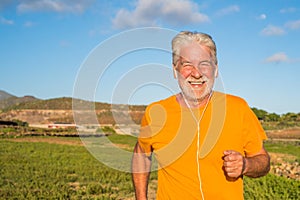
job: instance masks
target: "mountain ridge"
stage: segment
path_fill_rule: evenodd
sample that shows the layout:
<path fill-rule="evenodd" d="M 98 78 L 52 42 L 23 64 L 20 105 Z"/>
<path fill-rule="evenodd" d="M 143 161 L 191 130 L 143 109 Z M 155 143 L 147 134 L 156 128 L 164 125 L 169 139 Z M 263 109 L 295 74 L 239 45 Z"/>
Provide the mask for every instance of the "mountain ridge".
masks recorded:
<path fill-rule="evenodd" d="M 17 97 L 3 90 L 0 90 L 0 100 L 2 100 L 7 99 L 13 97 Z"/>
<path fill-rule="evenodd" d="M 144 113 L 146 106 L 140 105 L 127 105 L 119 104 L 113 105 L 108 103 L 94 102 L 83 100 L 78 99 L 74 99 L 70 97 L 62 97 L 50 99 L 42 100 L 44 99 L 38 99 L 32 96 L 16 97 L 15 96 L 11 97 L 7 96 L 8 97 L 0 101 L 0 120 L 19 120 L 27 122 L 30 124 L 43 124 L 59 122 L 68 123 L 74 123 L 73 114 L 73 110 L 86 111 L 91 111 L 95 110 L 99 123 L 104 124 L 115 124 L 114 114 L 115 115 L 121 116 L 119 120 L 123 123 L 128 123 L 134 121 L 135 123 L 139 123 Z M 128 114 L 130 115 L 131 120 L 128 119 Z"/>
<path fill-rule="evenodd" d="M 20 105 L 20 104 L 33 101 L 38 100 L 36 97 L 27 95 L 28 96 L 18 97 L 7 92 L 2 90 L 0 90 L 0 111 L 3 110 L 1 111 L 5 110 L 10 107 Z"/>

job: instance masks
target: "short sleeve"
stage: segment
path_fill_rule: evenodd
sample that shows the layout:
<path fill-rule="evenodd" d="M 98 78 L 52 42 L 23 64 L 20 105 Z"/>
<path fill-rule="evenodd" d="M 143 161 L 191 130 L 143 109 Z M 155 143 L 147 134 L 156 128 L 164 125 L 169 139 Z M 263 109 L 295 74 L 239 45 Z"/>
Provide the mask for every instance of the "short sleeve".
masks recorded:
<path fill-rule="evenodd" d="M 244 109 L 243 124 L 243 130 L 244 148 L 244 152 L 248 155 L 253 155 L 259 152 L 263 146 L 263 140 L 266 140 L 267 138 L 266 134 L 261 125 L 260 122 L 254 113 L 248 105 L 246 105 Z"/>
<path fill-rule="evenodd" d="M 151 156 L 150 155 L 152 151 L 152 144 L 151 129 L 149 125 L 150 124 L 148 114 L 148 109 L 146 109 L 145 113 L 142 119 L 140 129 L 140 133 L 138 138 L 138 142 L 140 146 L 144 151 L 147 155 L 147 156 Z"/>

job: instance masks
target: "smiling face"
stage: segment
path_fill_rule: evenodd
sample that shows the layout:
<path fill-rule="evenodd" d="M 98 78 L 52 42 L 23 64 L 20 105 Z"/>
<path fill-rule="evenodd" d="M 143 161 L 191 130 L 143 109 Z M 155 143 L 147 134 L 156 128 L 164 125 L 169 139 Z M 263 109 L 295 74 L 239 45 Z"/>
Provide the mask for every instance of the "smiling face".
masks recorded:
<path fill-rule="evenodd" d="M 186 44 L 180 48 L 179 59 L 174 67 L 177 72 L 178 78 L 178 82 L 184 96 L 188 101 L 196 101 L 200 103 L 206 100 L 209 96 L 212 91 L 214 84 L 215 78 L 218 72 L 217 66 L 213 60 L 209 49 L 205 46 L 201 45 L 196 42 L 193 42 Z"/>

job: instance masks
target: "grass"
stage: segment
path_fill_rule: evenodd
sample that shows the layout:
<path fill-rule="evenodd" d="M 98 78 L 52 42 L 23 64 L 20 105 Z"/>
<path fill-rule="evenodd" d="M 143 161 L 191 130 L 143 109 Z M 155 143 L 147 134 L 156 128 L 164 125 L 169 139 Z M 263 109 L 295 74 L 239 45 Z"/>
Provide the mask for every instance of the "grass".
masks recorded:
<path fill-rule="evenodd" d="M 54 144 L 42 143 L 20 142 L 0 141 L 0 199 L 117 199 L 120 197 L 133 197 L 133 188 L 131 182 L 131 175 L 128 173 L 121 172 L 108 168 L 97 160 L 82 146 L 73 146 Z"/>
<path fill-rule="evenodd" d="M 297 161 L 300 161 L 300 142 L 292 141 L 291 142 L 285 141 L 276 141 L 268 140 L 264 145 L 268 152 L 278 153 L 287 154 L 295 156 Z"/>
<path fill-rule="evenodd" d="M 79 138 L 29 137 L 24 139 L 35 139 L 42 138 L 46 140 L 56 139 L 62 142 L 62 144 L 57 144 L 42 142 L 19 142 L 15 139 L 0 139 L 0 199 L 133 199 L 134 196 L 130 173 L 122 172 L 108 167 L 100 162 L 90 153 L 86 147 L 78 145 Z M 252 179 L 245 177 L 245 199 L 297 199 L 300 195 L 300 181 L 296 181 L 270 174 L 262 178 L 256 179 Z M 293 143 L 267 142 L 266 146 L 269 151 L 297 155 L 299 156 L 299 148 Z M 107 138 L 111 141 L 118 144 L 128 145 L 132 148 L 137 138 L 126 136 L 112 134 Z M 62 145 L 65 141 L 74 142 L 76 145 Z M 158 178 L 155 171 L 151 176 L 152 181 Z"/>
<path fill-rule="evenodd" d="M 108 139 L 112 142 L 118 144 L 128 145 L 130 148 L 129 147 L 130 152 L 132 152 L 137 140 L 137 138 L 132 136 L 127 135 L 123 135 L 113 134 L 109 136 L 108 135 Z"/>

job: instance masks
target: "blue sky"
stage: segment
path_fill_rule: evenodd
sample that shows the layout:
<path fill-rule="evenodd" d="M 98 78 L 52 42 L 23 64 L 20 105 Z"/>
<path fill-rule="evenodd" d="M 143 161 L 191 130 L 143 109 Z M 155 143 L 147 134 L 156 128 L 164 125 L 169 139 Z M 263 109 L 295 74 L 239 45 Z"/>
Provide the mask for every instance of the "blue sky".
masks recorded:
<path fill-rule="evenodd" d="M 46 99 L 73 95 L 74 86 L 83 64 L 97 47 L 123 33 L 132 29 L 152 26 L 174 31 L 188 30 L 209 33 L 214 39 L 217 45 L 218 51 L 219 68 L 225 92 L 240 96 L 245 99 L 251 107 L 255 107 L 280 114 L 290 112 L 300 112 L 300 83 L 299 79 L 300 71 L 300 6 L 298 0 L 257 1 L 246 1 L 216 0 L 202 1 L 180 0 L 139 0 L 133 1 L 111 0 L 0 0 L 0 67 L 1 71 L 0 90 L 4 90 L 16 96 L 32 95 L 38 98 Z M 134 77 L 137 81 L 144 80 L 145 76 L 150 80 L 166 74 L 167 70 L 162 73 L 157 73 L 158 65 L 169 68 L 171 85 L 177 82 L 171 79 L 171 53 L 163 51 L 146 49 L 122 55 L 112 63 L 110 68 L 106 70 L 97 84 L 94 96 L 96 101 L 112 102 L 112 95 L 116 98 L 119 94 L 112 94 L 112 90 L 118 86 L 116 82 L 122 83 L 123 93 L 128 93 L 132 96 L 121 97 L 115 102 L 135 104 L 147 104 L 170 95 L 174 92 L 159 83 L 131 86 L 127 90 L 124 75 L 150 63 L 156 63 L 153 72 L 139 73 Z M 104 59 L 99 56 L 98 65 Z M 118 48 L 118 45 L 112 45 L 111 49 Z M 164 41 L 168 45 L 171 41 Z M 135 91 L 129 91 L 134 87 Z M 133 41 L 123 41 L 129 43 Z"/>

